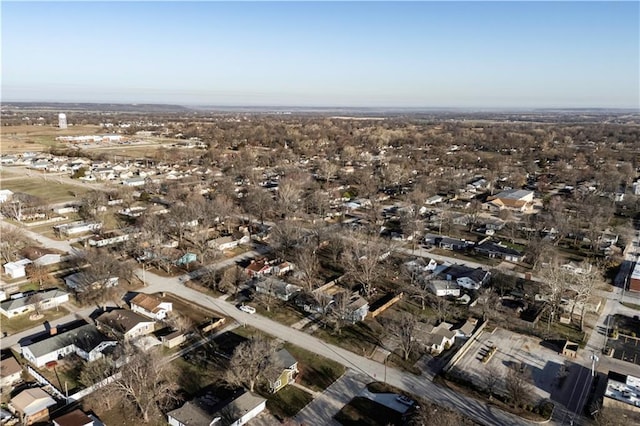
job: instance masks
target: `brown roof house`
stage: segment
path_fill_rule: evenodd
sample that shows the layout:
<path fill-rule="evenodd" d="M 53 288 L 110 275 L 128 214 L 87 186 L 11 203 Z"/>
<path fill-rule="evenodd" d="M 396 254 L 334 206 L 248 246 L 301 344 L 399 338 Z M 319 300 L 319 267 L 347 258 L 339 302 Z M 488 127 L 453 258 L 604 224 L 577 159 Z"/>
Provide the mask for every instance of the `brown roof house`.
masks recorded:
<path fill-rule="evenodd" d="M 172 311 L 172 302 L 164 302 L 160 299 L 154 296 L 142 293 L 138 293 L 130 302 L 132 311 L 153 319 L 160 321 L 166 318 L 167 314 Z"/>
<path fill-rule="evenodd" d="M 5 389 L 5 388 L 10 389 L 12 388 L 14 384 L 20 381 L 22 376 L 22 367 L 16 360 L 13 356 L 9 356 L 0 361 L 0 388 Z"/>
<path fill-rule="evenodd" d="M 88 415 L 78 408 L 68 413 L 53 419 L 53 426 L 103 426 L 103 423 L 99 421 L 96 417 L 92 415 Z"/>
<path fill-rule="evenodd" d="M 10 404 L 20 416 L 23 425 L 27 426 L 37 422 L 49 420 L 49 407 L 55 406 L 57 403 L 52 397 L 41 388 L 31 388 L 23 391 L 11 399 Z"/>
<path fill-rule="evenodd" d="M 116 309 L 109 312 L 105 312 L 96 318 L 98 328 L 105 332 L 113 335 L 120 339 L 127 341 L 135 338 L 153 333 L 155 328 L 155 321 L 129 310 L 123 309 Z"/>

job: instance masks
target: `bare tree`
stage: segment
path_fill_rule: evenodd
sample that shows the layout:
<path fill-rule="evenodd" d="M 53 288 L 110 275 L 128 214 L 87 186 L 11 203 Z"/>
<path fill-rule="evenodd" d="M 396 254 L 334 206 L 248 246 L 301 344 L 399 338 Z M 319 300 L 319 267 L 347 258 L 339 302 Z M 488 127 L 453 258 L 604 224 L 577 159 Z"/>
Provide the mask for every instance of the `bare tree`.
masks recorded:
<path fill-rule="evenodd" d="M 334 297 L 334 302 L 331 306 L 331 309 L 329 315 L 335 332 L 341 335 L 342 329 L 346 324 L 351 323 L 350 318 L 351 313 L 350 304 L 350 295 L 347 291 L 338 293 Z"/>
<path fill-rule="evenodd" d="M 372 296 L 376 282 L 383 274 L 385 266 L 385 260 L 388 256 L 390 250 L 381 243 L 375 239 L 365 241 L 353 239 L 351 244 L 343 256 L 345 271 L 348 277 L 353 281 L 362 286 L 364 293 L 368 298 Z"/>
<path fill-rule="evenodd" d="M 516 364 L 512 364 L 508 368 L 504 378 L 504 382 L 508 398 L 515 407 L 519 407 L 527 403 L 531 402 L 531 399 L 534 394 L 533 387 L 531 384 L 531 377 L 530 372 L 526 366 Z"/>
<path fill-rule="evenodd" d="M 108 389 L 133 405 L 141 415 L 144 423 L 148 423 L 155 409 L 161 409 L 174 400 L 177 387 L 175 380 L 175 372 L 171 364 L 163 361 L 160 354 L 157 350 L 142 351 L 132 346 L 126 346 L 125 354 L 127 361 L 120 369 L 120 374 L 108 385 Z"/>
<path fill-rule="evenodd" d="M 456 412 L 442 406 L 435 405 L 425 400 L 421 400 L 418 407 L 413 412 L 409 418 L 408 424 L 411 426 L 453 426 L 472 425 L 473 423 Z"/>
<path fill-rule="evenodd" d="M 25 234 L 21 229 L 16 227 L 2 226 L 0 229 L 0 252 L 4 262 L 10 262 L 15 261 L 19 251 L 25 248 L 28 244 L 28 239 Z"/>
<path fill-rule="evenodd" d="M 545 268 L 541 270 L 540 277 L 542 281 L 541 289 L 546 297 L 550 309 L 550 313 L 553 318 L 557 320 L 560 306 L 565 291 L 569 289 L 571 284 L 575 277 L 571 272 L 561 266 L 558 260 L 554 259 Z"/>
<path fill-rule="evenodd" d="M 229 288 L 233 289 L 234 293 L 234 297 L 237 296 L 241 286 L 245 284 L 247 280 L 247 278 L 243 270 L 237 265 L 228 268 L 224 271 L 222 279 L 222 288 L 225 289 Z"/>
<path fill-rule="evenodd" d="M 483 377 L 483 382 L 490 401 L 493 399 L 493 395 L 500 386 L 503 379 L 499 369 L 494 365 L 488 365 L 485 370 L 485 373 Z"/>
<path fill-rule="evenodd" d="M 407 313 L 404 313 L 397 319 L 390 322 L 388 328 L 389 333 L 396 339 L 401 350 L 405 361 L 409 359 L 411 355 L 416 348 L 417 344 L 416 337 L 417 324 L 418 322 L 415 316 Z"/>
<path fill-rule="evenodd" d="M 249 340 L 242 343 L 236 347 L 230 360 L 226 376 L 228 381 L 233 384 L 240 385 L 248 387 L 250 391 L 254 391 L 256 386 L 260 385 L 278 376 L 281 371 L 275 357 L 276 351 L 274 342 L 262 336 L 254 336 Z"/>
<path fill-rule="evenodd" d="M 193 328 L 194 324 L 193 320 L 187 316 L 183 314 L 177 312 L 173 312 L 165 321 L 170 327 L 181 332 L 185 332 L 190 330 Z"/>
<path fill-rule="evenodd" d="M 296 252 L 294 263 L 304 285 L 305 290 L 311 293 L 320 282 L 318 275 L 320 265 L 316 251 L 316 249 L 307 244 Z"/>
<path fill-rule="evenodd" d="M 40 291 L 44 288 L 44 283 L 49 279 L 50 275 L 48 269 L 44 266 L 32 263 L 26 266 L 26 272 L 29 279 L 38 283 Z"/>

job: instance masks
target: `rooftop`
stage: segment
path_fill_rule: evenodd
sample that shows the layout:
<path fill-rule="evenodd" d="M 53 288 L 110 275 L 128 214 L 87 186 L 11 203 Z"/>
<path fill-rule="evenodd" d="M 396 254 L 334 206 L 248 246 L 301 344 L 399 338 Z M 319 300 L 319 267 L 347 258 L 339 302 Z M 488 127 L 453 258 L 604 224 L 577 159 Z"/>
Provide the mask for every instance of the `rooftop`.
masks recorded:
<path fill-rule="evenodd" d="M 636 407 L 640 407 L 640 378 L 628 375 L 624 375 L 616 372 L 610 371 L 608 377 L 607 387 L 605 392 L 605 396 Z"/>

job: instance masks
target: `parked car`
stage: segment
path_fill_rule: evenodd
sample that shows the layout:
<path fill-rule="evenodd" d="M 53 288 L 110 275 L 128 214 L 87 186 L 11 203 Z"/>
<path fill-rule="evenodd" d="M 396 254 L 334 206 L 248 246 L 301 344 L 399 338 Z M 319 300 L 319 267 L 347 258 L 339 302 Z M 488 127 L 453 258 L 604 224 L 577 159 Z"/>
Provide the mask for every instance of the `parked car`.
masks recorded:
<path fill-rule="evenodd" d="M 250 306 L 244 304 L 239 306 L 239 309 L 245 313 L 254 314 L 256 313 L 256 309 Z"/>
<path fill-rule="evenodd" d="M 410 406 L 414 405 L 415 401 L 408 397 L 403 395 L 398 395 L 396 398 L 398 402 L 399 402 L 405 405 Z"/>

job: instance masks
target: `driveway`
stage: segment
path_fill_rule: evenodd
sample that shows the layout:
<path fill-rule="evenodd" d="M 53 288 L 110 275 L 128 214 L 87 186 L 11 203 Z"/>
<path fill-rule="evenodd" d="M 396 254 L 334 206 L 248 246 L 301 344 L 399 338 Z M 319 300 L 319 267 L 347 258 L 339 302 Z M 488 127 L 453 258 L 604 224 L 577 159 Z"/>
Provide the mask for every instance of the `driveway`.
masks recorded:
<path fill-rule="evenodd" d="M 366 386 L 371 380 L 366 376 L 349 369 L 342 377 L 337 380 L 305 407 L 294 417 L 294 421 L 298 424 L 307 426 L 316 425 L 340 425 L 333 418 L 349 401 L 360 394 Z"/>

